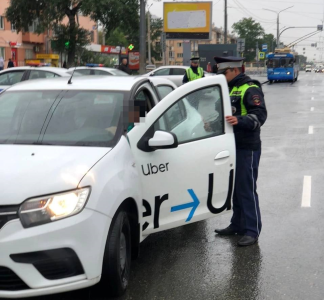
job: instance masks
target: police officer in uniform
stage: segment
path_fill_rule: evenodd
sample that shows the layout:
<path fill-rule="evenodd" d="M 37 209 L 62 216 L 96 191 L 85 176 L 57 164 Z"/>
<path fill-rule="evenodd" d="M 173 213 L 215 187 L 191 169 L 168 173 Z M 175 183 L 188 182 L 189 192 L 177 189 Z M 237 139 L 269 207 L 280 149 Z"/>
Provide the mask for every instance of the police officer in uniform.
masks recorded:
<path fill-rule="evenodd" d="M 193 57 L 189 60 L 191 61 L 191 65 L 190 68 L 187 69 L 185 74 L 183 78 L 183 84 L 187 83 L 187 82 L 199 79 L 205 77 L 203 68 L 199 67 L 199 57 Z"/>
<path fill-rule="evenodd" d="M 243 58 L 231 57 L 215 57 L 215 61 L 218 63 L 218 74 L 223 74 L 227 79 L 232 107 L 232 116 L 226 116 L 226 121 L 233 126 L 236 145 L 236 174 L 233 198 L 233 214 L 230 225 L 224 229 L 216 229 L 215 232 L 221 235 L 244 235 L 238 242 L 238 246 L 247 246 L 252 245 L 257 242 L 262 228 L 261 217 L 259 206 L 259 201 L 256 185 L 258 174 L 258 169 L 261 153 L 260 127 L 265 123 L 267 116 L 267 112 L 263 93 L 259 82 L 250 78 L 242 72 L 243 62 Z"/>
<path fill-rule="evenodd" d="M 187 69 L 183 78 L 183 84 L 192 81 L 205 77 L 203 68 L 199 67 L 199 57 L 193 57 L 190 59 L 191 63 L 191 67 Z M 193 95 L 189 95 L 188 98 L 189 103 L 196 109 L 198 110 L 199 103 L 199 99 L 202 95 L 198 92 L 197 92 Z"/>

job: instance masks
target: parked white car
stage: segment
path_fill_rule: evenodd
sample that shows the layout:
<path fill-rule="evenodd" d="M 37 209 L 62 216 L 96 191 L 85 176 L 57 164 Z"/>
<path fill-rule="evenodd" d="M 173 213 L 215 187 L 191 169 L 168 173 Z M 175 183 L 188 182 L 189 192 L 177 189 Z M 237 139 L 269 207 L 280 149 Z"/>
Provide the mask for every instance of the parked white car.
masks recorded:
<path fill-rule="evenodd" d="M 124 76 L 128 76 L 130 75 L 118 69 L 113 68 L 99 67 L 91 67 L 83 66 L 81 67 L 75 67 L 69 68 L 67 72 L 70 74 L 74 73 L 72 72 L 74 71 L 79 74 L 84 75 L 105 75 Z"/>
<path fill-rule="evenodd" d="M 232 113 L 227 84 L 224 75 L 194 81 L 176 89 L 174 84 L 162 78 L 87 76 L 74 77 L 68 85 L 66 78 L 25 82 L 12 86 L 0 95 L 0 178 L 2 195 L 0 201 L 0 297 L 12 299 L 64 292 L 98 284 L 105 296 L 117 296 L 124 293 L 129 283 L 131 258 L 137 258 L 140 243 L 150 234 L 203 220 L 220 214 L 231 209 L 235 164 L 235 146 L 233 128 L 223 119 Z M 143 102 L 147 115 L 126 134 L 125 130 L 135 110 L 133 106 Z"/>
<path fill-rule="evenodd" d="M 163 66 L 156 69 L 143 75 L 143 76 L 147 77 L 148 76 L 160 77 L 168 79 L 175 83 L 178 87 L 182 85 L 182 81 L 186 71 L 189 67 L 190 66 L 183 66 L 171 65 L 169 66 Z M 205 77 L 211 76 L 215 74 L 213 74 L 204 71 Z"/>
<path fill-rule="evenodd" d="M 12 85 L 22 81 L 37 79 L 45 78 L 66 77 L 72 76 L 66 72 L 68 71 L 64 68 L 46 67 L 33 67 L 25 66 L 23 67 L 18 67 L 6 69 L 0 72 L 0 91 L 6 89 Z"/>

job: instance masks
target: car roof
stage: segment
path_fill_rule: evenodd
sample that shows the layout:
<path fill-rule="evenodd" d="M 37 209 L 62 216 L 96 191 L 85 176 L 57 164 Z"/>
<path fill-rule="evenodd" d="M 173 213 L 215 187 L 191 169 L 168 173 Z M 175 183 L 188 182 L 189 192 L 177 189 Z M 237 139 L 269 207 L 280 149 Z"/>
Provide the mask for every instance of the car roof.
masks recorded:
<path fill-rule="evenodd" d="M 98 76 L 88 76 L 78 76 L 72 78 L 72 84 L 68 84 L 68 78 L 55 78 L 39 79 L 21 82 L 14 85 L 9 88 L 8 91 L 33 90 L 110 90 L 114 91 L 118 90 L 123 91 L 130 91 L 134 85 L 141 81 L 146 81 L 149 79 L 139 76 Z"/>
<path fill-rule="evenodd" d="M 191 66 L 187 66 L 175 65 L 165 65 L 167 66 L 162 66 L 156 69 L 155 72 L 157 69 L 164 68 L 181 68 L 186 69 L 190 67 Z"/>
<path fill-rule="evenodd" d="M 72 67 L 67 70 L 70 71 L 76 69 L 76 70 L 81 69 L 91 69 L 102 70 L 106 71 L 105 70 L 109 71 L 110 70 L 116 70 L 115 68 L 101 67 L 92 67 L 84 66 L 81 66 L 77 67 Z"/>

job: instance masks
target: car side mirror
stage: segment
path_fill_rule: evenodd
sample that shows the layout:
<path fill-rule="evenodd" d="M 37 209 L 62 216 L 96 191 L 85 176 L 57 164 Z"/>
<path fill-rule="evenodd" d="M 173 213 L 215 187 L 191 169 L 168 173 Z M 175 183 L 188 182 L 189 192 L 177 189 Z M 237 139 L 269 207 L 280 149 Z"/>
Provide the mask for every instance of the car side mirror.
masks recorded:
<path fill-rule="evenodd" d="M 156 150 L 159 149 L 166 149 L 177 148 L 178 146 L 178 141 L 176 135 L 173 133 L 165 131 L 164 131 L 159 130 L 155 131 L 153 138 L 149 139 L 148 141 L 148 145 L 152 148 Z"/>
<path fill-rule="evenodd" d="M 154 73 L 151 73 L 150 76 L 154 76 Z"/>

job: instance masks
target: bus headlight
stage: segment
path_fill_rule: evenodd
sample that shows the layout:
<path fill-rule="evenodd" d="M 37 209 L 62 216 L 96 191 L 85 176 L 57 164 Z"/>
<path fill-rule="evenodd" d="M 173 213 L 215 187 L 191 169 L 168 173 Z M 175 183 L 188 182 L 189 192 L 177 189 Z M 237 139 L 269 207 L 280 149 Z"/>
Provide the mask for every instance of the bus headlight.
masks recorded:
<path fill-rule="evenodd" d="M 77 190 L 36 198 L 25 201 L 21 206 L 19 210 L 19 216 L 23 226 L 25 228 L 41 225 L 59 220 L 68 217 L 72 216 L 82 211 L 89 197 L 90 191 L 90 187 L 79 189 Z"/>
<path fill-rule="evenodd" d="M 287 75 L 290 75 L 291 73 L 292 72 L 287 72 Z"/>

